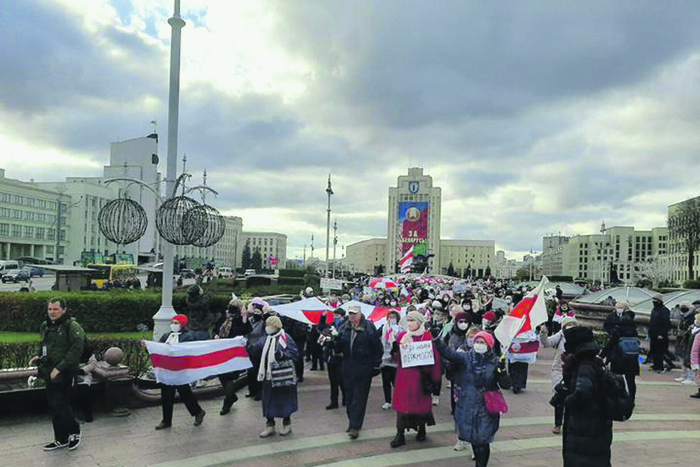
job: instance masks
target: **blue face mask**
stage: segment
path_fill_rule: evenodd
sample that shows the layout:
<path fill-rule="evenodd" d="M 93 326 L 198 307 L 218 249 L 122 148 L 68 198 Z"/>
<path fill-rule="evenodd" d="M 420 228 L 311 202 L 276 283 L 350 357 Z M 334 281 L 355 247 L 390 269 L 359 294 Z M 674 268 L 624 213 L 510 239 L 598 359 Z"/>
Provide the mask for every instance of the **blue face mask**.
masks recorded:
<path fill-rule="evenodd" d="M 338 325 L 342 323 L 343 319 L 342 317 L 335 317 L 334 320 L 334 325 Z"/>

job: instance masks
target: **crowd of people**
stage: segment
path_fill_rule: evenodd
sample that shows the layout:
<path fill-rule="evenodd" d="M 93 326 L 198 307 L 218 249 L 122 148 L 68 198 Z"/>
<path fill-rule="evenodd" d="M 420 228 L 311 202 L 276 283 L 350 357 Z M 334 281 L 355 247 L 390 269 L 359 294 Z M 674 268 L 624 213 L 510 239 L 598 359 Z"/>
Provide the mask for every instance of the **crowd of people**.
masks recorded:
<path fill-rule="evenodd" d="M 286 436 L 292 432 L 292 416 L 300 410 L 296 388 L 304 381 L 305 363 L 311 363 L 311 370 L 327 372 L 330 389 L 327 410 L 346 409 L 348 439 L 355 440 L 361 436 L 373 377 L 381 377 L 383 395 L 381 409 L 396 412 L 396 434 L 389 444 L 392 449 L 405 445 L 408 431 L 415 431 L 415 442 L 424 442 L 435 421 L 433 410 L 443 393 L 448 397 L 456 428 L 455 451 L 470 451 L 477 467 L 489 465 L 490 447 L 499 428 L 500 416 L 508 410 L 501 389 L 518 394 L 526 389 L 530 364 L 535 363 L 540 346 L 555 348 L 551 371 L 554 416 L 553 433 L 563 435 L 564 466 L 611 466 L 612 423 L 601 374 L 619 374 L 632 405 L 636 395 L 636 378 L 640 373 L 641 347 L 635 317 L 627 303 L 619 301 L 605 321 L 602 349 L 591 328 L 582 326 L 558 289 L 547 295 L 554 307 L 547 322 L 536 329 L 518 334 L 508 346 L 501 345 L 493 331 L 529 291 L 525 288 L 494 280 L 469 281 L 416 277 L 399 279 L 395 288 L 371 289 L 367 279 L 359 280 L 342 295 L 322 298 L 330 308 L 313 327 L 277 314 L 265 300 L 256 297 L 248 303 L 234 297 L 223 314 L 209 309 L 208 299 L 199 285 L 190 286 L 187 300 L 188 314 L 173 317 L 171 331 L 159 339 L 167 344 L 199 340 L 245 337 L 252 367 L 247 370 L 247 396 L 260 402 L 264 427 L 259 437 Z M 57 330 L 67 322 L 69 331 L 77 334 L 79 325 L 67 315 L 63 303 L 50 302 L 47 322 L 42 330 L 45 345 L 39 372 L 49 379 L 49 399 L 54 410 L 55 441 L 46 450 L 79 443 L 80 433 L 72 414 L 62 401 L 73 370 L 77 370 L 76 351 Z M 680 325 L 676 352 L 683 364 L 682 384 L 692 381 L 699 389 L 692 397 L 700 399 L 700 303 L 684 303 L 679 307 Z M 659 296 L 655 296 L 648 331 L 650 343 L 649 360 L 657 372 L 667 371 L 671 314 Z M 172 425 L 174 396 L 177 391 L 197 427 L 206 417 L 190 386 L 162 386 L 162 419 L 155 429 L 166 429 Z M 238 399 L 235 384 L 242 372 L 218 375 L 225 393 L 220 415 L 226 416 Z M 403 360 L 404 352 L 422 342 L 431 350 L 432 360 L 411 366 Z M 380 328 L 362 313 L 362 303 L 388 310 Z M 316 295 L 309 287 L 301 293 L 300 299 Z M 61 341 L 60 350 L 51 350 Z"/>

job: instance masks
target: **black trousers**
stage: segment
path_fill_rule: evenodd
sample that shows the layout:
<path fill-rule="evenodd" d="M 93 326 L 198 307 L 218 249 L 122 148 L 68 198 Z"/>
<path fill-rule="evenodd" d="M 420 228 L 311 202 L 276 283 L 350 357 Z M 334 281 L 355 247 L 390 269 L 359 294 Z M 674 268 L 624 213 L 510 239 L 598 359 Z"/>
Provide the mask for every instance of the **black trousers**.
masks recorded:
<path fill-rule="evenodd" d="M 82 412 L 86 422 L 93 422 L 93 399 L 91 387 L 89 384 L 77 384 L 73 390 L 71 404 L 74 412 L 78 409 Z"/>
<path fill-rule="evenodd" d="M 472 448 L 475 458 L 475 467 L 487 467 L 490 456 L 490 444 L 484 444 L 478 445 L 472 444 Z"/>
<path fill-rule="evenodd" d="M 525 389 L 527 384 L 527 380 L 529 367 L 528 363 L 522 362 L 513 362 L 508 364 L 508 368 L 512 381 L 512 385 L 513 389 Z"/>
<path fill-rule="evenodd" d="M 257 377 L 259 369 L 260 361 L 255 362 L 251 360 L 253 367 L 247 369 L 247 377 L 248 391 L 251 397 L 257 397 L 261 396 L 262 392 L 262 388 L 260 382 L 258 382 Z"/>
<path fill-rule="evenodd" d="M 316 343 L 307 343 L 307 345 L 311 347 L 310 351 L 311 355 L 312 369 L 318 369 L 321 371 L 325 371 L 325 362 L 323 356 L 323 347 Z"/>
<path fill-rule="evenodd" d="M 344 385 L 342 375 L 342 360 L 337 361 L 333 358 L 331 358 L 328 363 L 327 367 L 330 384 L 330 403 L 338 406 L 339 392 L 342 392 L 342 399 L 345 404 L 346 400 L 346 393 L 344 389 Z"/>
<path fill-rule="evenodd" d="M 555 410 L 555 426 L 560 427 L 564 424 L 563 423 L 564 411 L 565 407 L 563 403 L 554 408 Z"/>
<path fill-rule="evenodd" d="M 624 375 L 628 388 L 628 390 L 629 394 L 633 401 L 635 401 L 636 395 L 636 376 L 633 374 L 626 374 Z"/>
<path fill-rule="evenodd" d="M 75 418 L 71 405 L 71 401 L 76 383 L 76 375 L 66 372 L 60 372 L 54 381 L 49 379 L 47 383 L 47 397 L 49 407 L 53 415 L 52 420 L 54 435 L 54 439 L 62 443 L 67 443 L 70 435 L 81 433 L 80 427 Z"/>
<path fill-rule="evenodd" d="M 350 429 L 360 430 L 363 425 L 372 379 L 372 374 L 354 377 L 348 377 L 348 375 L 344 375 L 344 386 L 347 405 L 346 410 L 348 416 Z"/>
<path fill-rule="evenodd" d="M 302 382 L 304 375 L 304 352 L 300 350 L 298 356 L 297 360 L 295 362 L 295 368 L 297 379 Z M 307 342 L 303 341 L 300 345 L 305 347 L 306 343 Z"/>
<path fill-rule="evenodd" d="M 395 385 L 395 381 L 397 370 L 397 368 L 389 366 L 385 366 L 381 368 L 382 383 L 383 387 L 384 399 L 386 403 L 392 403 L 392 389 Z"/>
<path fill-rule="evenodd" d="M 180 396 L 191 416 L 195 416 L 202 412 L 202 410 L 195 397 L 190 386 L 188 385 L 181 385 L 177 386 L 163 385 L 161 389 L 163 420 L 166 424 L 172 424 L 173 409 L 176 391 L 180 394 Z"/>
<path fill-rule="evenodd" d="M 653 370 L 660 371 L 664 371 L 664 361 L 665 355 L 668 350 L 669 344 L 669 340 L 667 336 L 663 336 L 662 339 L 658 339 L 658 336 L 650 337 L 650 355 L 652 359 L 653 365 Z"/>

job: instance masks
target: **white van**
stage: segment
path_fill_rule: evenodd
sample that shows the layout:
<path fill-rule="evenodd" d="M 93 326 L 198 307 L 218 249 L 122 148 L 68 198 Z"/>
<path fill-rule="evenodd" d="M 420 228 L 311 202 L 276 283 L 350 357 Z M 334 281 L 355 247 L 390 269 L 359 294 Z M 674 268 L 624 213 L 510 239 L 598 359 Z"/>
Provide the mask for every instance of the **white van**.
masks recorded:
<path fill-rule="evenodd" d="M 247 277 L 252 276 L 256 274 L 256 270 L 254 269 L 246 269 L 244 273 L 244 276 Z"/>
<path fill-rule="evenodd" d="M 13 270 L 17 270 L 20 269 L 19 263 L 17 261 L 7 260 L 2 260 L 4 261 L 0 261 L 0 277 L 9 271 Z"/>
<path fill-rule="evenodd" d="M 222 267 L 218 269 L 218 273 L 220 278 L 232 278 L 233 276 L 233 272 L 231 268 L 227 267 Z"/>

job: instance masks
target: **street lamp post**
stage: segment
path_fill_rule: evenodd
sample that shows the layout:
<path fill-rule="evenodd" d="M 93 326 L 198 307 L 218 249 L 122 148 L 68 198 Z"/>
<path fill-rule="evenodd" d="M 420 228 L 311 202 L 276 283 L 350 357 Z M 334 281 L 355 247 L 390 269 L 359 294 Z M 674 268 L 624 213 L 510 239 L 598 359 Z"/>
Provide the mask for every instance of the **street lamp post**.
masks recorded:
<path fill-rule="evenodd" d="M 334 229 L 333 250 L 333 262 L 332 277 L 335 278 L 336 262 L 336 248 L 338 239 L 337 236 L 337 218 L 334 222 L 333 231 Z"/>
<path fill-rule="evenodd" d="M 166 191 L 165 196 L 166 200 L 174 196 L 177 174 L 177 148 L 179 116 L 180 59 L 181 51 L 181 31 L 186 23 L 180 16 L 180 0 L 174 0 L 174 15 L 167 21 L 171 26 L 171 44 L 169 90 L 168 141 L 166 168 Z M 175 313 L 172 303 L 173 285 L 173 245 L 163 239 L 163 283 L 161 307 L 154 316 L 154 339 L 156 339 L 167 331 L 171 320 Z"/>
<path fill-rule="evenodd" d="M 326 247 L 326 252 L 325 263 L 326 261 L 325 277 L 328 278 L 329 276 L 329 260 L 330 238 L 330 225 L 331 203 L 331 196 L 334 194 L 332 189 L 331 180 L 331 176 L 329 173 L 328 181 L 328 185 L 326 190 L 325 190 L 328 196 L 327 217 L 327 224 Z"/>

